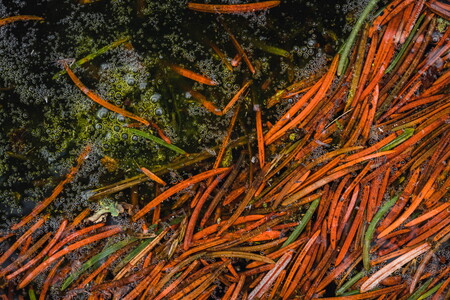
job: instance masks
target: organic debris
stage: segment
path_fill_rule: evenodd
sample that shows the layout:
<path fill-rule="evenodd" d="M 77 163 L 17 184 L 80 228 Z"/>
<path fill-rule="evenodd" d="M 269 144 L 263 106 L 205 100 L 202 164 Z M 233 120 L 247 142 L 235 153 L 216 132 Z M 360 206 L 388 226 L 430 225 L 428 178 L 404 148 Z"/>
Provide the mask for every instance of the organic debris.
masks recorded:
<path fill-rule="evenodd" d="M 240 111 L 240 98 L 253 81 L 247 80 L 219 115 L 223 115 L 234 107 L 233 116 L 222 144 L 206 153 L 188 154 L 180 149 L 180 158 L 167 166 L 139 169 L 144 173 L 92 191 L 89 198 L 98 199 L 131 188 L 131 200 L 126 200 L 126 193 L 121 194 L 121 201 L 135 204 L 129 211 L 115 209 L 113 215 L 133 220 L 135 228 L 114 224 L 98 223 L 98 214 L 84 209 L 75 220 L 62 219 L 54 232 L 41 230 L 50 217 L 43 212 L 71 182 L 90 150 L 90 144 L 81 153 L 76 163 L 50 196 L 0 238 L 4 251 L 0 258 L 4 299 L 22 291 L 46 300 L 51 290 L 62 297 L 86 296 L 90 299 L 362 299 L 448 299 L 450 282 L 450 216 L 448 192 L 450 185 L 450 115 L 449 77 L 450 35 L 448 3 L 441 1 L 406 1 L 394 0 L 371 20 L 370 13 L 379 1 L 370 1 L 340 53 L 334 56 L 326 73 L 311 84 L 299 81 L 297 85 L 277 92 L 278 101 L 271 101 L 269 106 L 277 106 L 280 98 L 291 97 L 293 104 L 274 122 L 267 122 L 264 106 L 256 102 L 252 133 L 231 142 Z M 219 5 L 188 3 L 186 9 L 219 14 L 264 10 L 284 4 L 279 1 L 267 1 L 251 4 Z M 174 183 L 168 171 L 188 167 L 197 162 L 203 162 L 201 170 Z M 177 73 L 207 84 L 219 83 L 176 66 L 171 67 Z M 155 181 L 155 193 L 141 193 L 137 187 L 149 180 Z M 66 64 L 65 70 L 86 95 L 98 97 L 78 82 Z M 139 122 L 148 121 L 121 109 L 116 111 Z M 241 152 L 238 159 L 227 158 L 227 151 Z M 111 109 L 101 98 L 95 101 Z"/>

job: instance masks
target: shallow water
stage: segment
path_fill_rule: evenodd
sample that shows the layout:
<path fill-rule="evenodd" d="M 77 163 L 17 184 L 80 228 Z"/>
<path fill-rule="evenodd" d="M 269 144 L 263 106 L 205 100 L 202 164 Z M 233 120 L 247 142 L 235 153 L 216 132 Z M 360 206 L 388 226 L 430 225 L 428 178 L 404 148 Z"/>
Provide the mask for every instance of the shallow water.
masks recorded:
<path fill-rule="evenodd" d="M 220 144 L 233 113 L 218 117 L 205 110 L 189 93 L 190 88 L 200 92 L 218 107 L 223 107 L 247 79 L 255 81 L 242 101 L 240 124 L 232 138 L 249 133 L 252 129 L 252 104 L 263 103 L 278 90 L 297 80 L 321 71 L 328 58 L 336 52 L 343 29 L 362 5 L 344 1 L 290 1 L 268 11 L 226 15 L 200 13 L 186 9 L 186 1 L 172 1 L 160 2 L 139 0 L 133 1 L 105 0 L 83 5 L 75 1 L 0 1 L 0 16 L 23 15 L 42 16 L 46 21 L 19 21 L 0 27 L 0 184 L 2 220 L 9 222 L 10 217 L 21 215 L 34 203 L 47 195 L 72 164 L 77 154 L 87 142 L 95 145 L 90 164 L 81 170 L 77 186 L 68 189 L 66 197 L 54 208 L 69 211 L 78 207 L 66 201 L 73 198 L 77 204 L 84 201 L 82 196 L 87 190 L 138 173 L 136 165 L 156 166 L 170 162 L 177 154 L 131 133 L 124 126 L 133 122 L 94 103 L 78 90 L 66 75 L 52 79 L 63 67 L 57 62 L 63 59 L 78 60 L 124 37 L 128 37 L 127 41 L 75 69 L 76 74 L 86 86 L 112 103 L 158 124 L 177 146 L 189 152 L 198 152 Z M 228 27 L 247 52 L 257 71 L 252 75 L 244 63 L 229 71 L 212 50 L 210 44 L 214 43 L 231 60 L 236 53 L 224 26 Z M 207 76 L 218 82 L 219 86 L 209 87 L 179 76 L 167 66 L 172 63 Z M 98 160 L 105 156 L 113 158 L 119 169 L 109 172 Z M 268 120 L 277 118 L 289 102 L 264 112 Z M 263 46 L 278 47 L 290 53 L 288 58 L 269 53 Z M 260 88 L 264 83 L 268 86 L 265 91 Z"/>

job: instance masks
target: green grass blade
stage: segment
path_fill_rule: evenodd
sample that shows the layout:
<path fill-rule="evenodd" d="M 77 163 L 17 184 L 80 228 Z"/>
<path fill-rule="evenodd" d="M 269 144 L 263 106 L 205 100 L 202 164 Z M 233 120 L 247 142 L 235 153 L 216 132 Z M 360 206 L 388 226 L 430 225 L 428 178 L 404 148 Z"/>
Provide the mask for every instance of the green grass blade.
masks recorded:
<path fill-rule="evenodd" d="M 295 241 L 299 236 L 311 218 L 318 206 L 320 201 L 320 198 L 316 198 L 311 204 L 304 216 L 300 222 L 286 241 L 283 243 L 282 248 L 285 247 Z"/>
<path fill-rule="evenodd" d="M 153 238 L 152 238 L 144 241 L 140 244 L 134 249 L 126 256 L 120 262 L 116 267 L 115 270 L 117 272 L 130 261 L 138 254 L 147 246 L 153 241 Z"/>
<path fill-rule="evenodd" d="M 127 128 L 125 129 L 136 135 L 144 138 L 154 142 L 160 145 L 176 152 L 184 155 L 188 154 L 187 152 L 176 146 L 169 144 L 163 140 L 153 135 L 143 131 L 131 128 Z"/>
<path fill-rule="evenodd" d="M 387 151 L 392 149 L 401 144 L 410 138 L 414 133 L 414 128 L 406 128 L 402 134 L 401 134 L 389 143 L 380 149 L 380 151 Z"/>
<path fill-rule="evenodd" d="M 438 291 L 438 289 L 442 286 L 443 282 L 441 282 L 441 283 L 435 286 L 429 290 L 425 293 L 420 296 L 417 300 L 421 300 L 426 299 Z"/>
<path fill-rule="evenodd" d="M 415 34 L 422 22 L 425 16 L 425 14 L 424 14 L 420 16 L 409 35 L 402 47 L 399 51 L 396 56 L 392 61 L 388 68 L 385 70 L 385 74 L 386 74 L 392 71 L 395 67 L 405 52 L 412 40 Z"/>
<path fill-rule="evenodd" d="M 407 300 L 417 300 L 423 292 L 427 289 L 431 282 L 434 278 L 431 278 L 427 281 L 410 296 Z"/>
<path fill-rule="evenodd" d="M 336 291 L 336 295 L 338 296 L 344 294 L 346 290 L 352 286 L 357 282 L 363 277 L 364 277 L 366 273 L 365 271 L 361 271 L 349 280 L 344 284 Z"/>
<path fill-rule="evenodd" d="M 341 51 L 340 52 L 340 56 L 337 69 L 337 75 L 339 76 L 344 73 L 346 68 L 349 54 L 356 37 L 364 22 L 367 17 L 377 4 L 378 0 L 371 0 L 361 14 L 351 32 Z"/>
<path fill-rule="evenodd" d="M 381 219 L 396 202 L 398 200 L 399 196 L 400 195 L 396 195 L 386 202 L 384 204 L 377 212 L 370 223 L 364 237 L 363 252 L 363 263 L 366 270 L 370 270 L 370 256 L 369 258 L 370 244 L 377 225 L 377 224 Z"/>
<path fill-rule="evenodd" d="M 74 272 L 70 274 L 68 278 L 62 284 L 60 289 L 63 291 L 68 287 L 84 272 L 98 262 L 103 259 L 107 257 L 129 244 L 137 240 L 136 238 L 131 238 L 129 239 L 120 241 L 107 248 L 101 252 L 91 258 L 87 261 L 78 269 Z"/>
<path fill-rule="evenodd" d="M 30 288 L 28 291 L 29 299 L 32 300 L 37 300 L 37 298 L 35 292 L 33 288 Z"/>
<path fill-rule="evenodd" d="M 129 37 L 124 37 L 110 44 L 105 46 L 81 59 L 72 64 L 70 67 L 72 70 L 82 65 L 87 62 L 92 60 L 96 57 L 112 49 L 129 40 Z M 61 70 L 52 77 L 52 79 L 57 79 L 62 75 L 66 74 L 66 70 Z"/>

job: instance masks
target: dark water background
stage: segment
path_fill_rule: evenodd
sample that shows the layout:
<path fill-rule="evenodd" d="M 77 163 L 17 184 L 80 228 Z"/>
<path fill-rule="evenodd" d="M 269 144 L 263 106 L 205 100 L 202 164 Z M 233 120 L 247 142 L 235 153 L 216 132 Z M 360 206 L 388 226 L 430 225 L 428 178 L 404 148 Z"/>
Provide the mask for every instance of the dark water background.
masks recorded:
<path fill-rule="evenodd" d="M 111 50 L 74 70 L 84 84 L 109 101 L 158 124 L 168 135 L 176 145 L 192 153 L 208 149 L 221 143 L 232 114 L 220 117 L 212 115 L 187 93 L 191 88 L 199 91 L 219 107 L 223 107 L 248 78 L 254 80 L 249 92 L 243 100 L 237 128 L 233 134 L 233 139 L 254 131 L 253 103 L 263 103 L 278 90 L 315 73 L 320 73 L 341 44 L 366 1 L 282 1 L 281 5 L 266 11 L 242 14 L 220 15 L 196 12 L 186 9 L 186 1 L 105 0 L 83 5 L 74 0 L 38 0 L 34 1 L 0 0 L 0 18 L 15 15 L 36 15 L 44 18 L 45 22 L 33 21 L 17 22 L 0 27 L 0 212 L 0 222 L 6 227 L 51 193 L 73 164 L 77 155 L 88 142 L 94 145 L 94 150 L 72 183 L 66 186 L 51 208 L 52 213 L 70 216 L 91 205 L 86 200 L 89 190 L 139 173 L 137 166 L 165 165 L 177 154 L 127 132 L 123 126 L 133 121 L 107 111 L 94 103 L 78 90 L 66 75 L 51 79 L 62 68 L 57 62 L 62 59 L 79 59 L 125 36 L 129 36 L 129 42 Z M 232 72 L 227 70 L 209 46 L 212 41 L 231 59 L 236 52 L 222 24 L 226 24 L 246 50 L 257 71 L 253 76 L 243 62 Z M 208 87 L 179 76 L 167 67 L 172 63 L 208 76 L 220 83 L 217 87 Z M 254 40 L 289 51 L 289 59 L 265 52 L 256 46 Z M 264 119 L 273 121 L 290 105 L 287 101 L 271 109 L 264 109 Z M 118 168 L 110 172 L 99 160 L 107 155 L 117 162 Z M 173 172 L 170 177 L 175 181 L 193 170 Z M 260 87 L 268 79 L 271 83 L 265 92 Z M 130 195 L 119 193 L 115 199 L 127 199 Z"/>

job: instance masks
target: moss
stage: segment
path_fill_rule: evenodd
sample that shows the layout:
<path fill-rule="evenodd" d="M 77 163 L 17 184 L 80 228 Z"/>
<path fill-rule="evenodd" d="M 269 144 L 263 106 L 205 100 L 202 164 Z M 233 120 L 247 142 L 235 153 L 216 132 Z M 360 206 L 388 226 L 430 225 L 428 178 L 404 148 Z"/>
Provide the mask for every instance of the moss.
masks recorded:
<path fill-rule="evenodd" d="M 214 43 L 230 60 L 236 52 L 222 26 L 208 14 L 200 14 L 187 10 L 185 1 L 137 1 L 125 0 L 103 1 L 82 5 L 75 1 L 59 1 L 56 9 L 54 0 L 23 1 L 20 6 L 0 3 L 0 10 L 13 14 L 26 14 L 31 11 L 44 17 L 46 22 L 24 22 L 0 27 L 0 96 L 2 101 L 0 108 L 0 151 L 12 153 L 14 157 L 0 156 L 0 182 L 8 195 L 5 199 L 17 207 L 42 200 L 70 169 L 81 149 L 90 142 L 94 147 L 93 157 L 73 183 L 66 187 L 53 208 L 60 211 L 86 205 L 82 196 L 89 190 L 137 174 L 136 165 L 163 165 L 175 158 L 177 154 L 130 133 L 124 128 L 135 122 L 103 108 L 86 97 L 64 73 L 52 79 L 62 69 L 57 60 L 90 58 L 81 65 L 74 68 L 74 72 L 87 87 L 108 101 L 156 124 L 169 136 L 173 144 L 191 153 L 198 152 L 220 145 L 228 127 L 231 116 L 214 116 L 188 94 L 189 90 L 196 90 L 217 106 L 223 108 L 246 80 L 253 79 L 255 84 L 249 89 L 249 98 L 267 99 L 278 90 L 304 75 L 301 67 L 318 51 L 316 47 L 308 47 L 307 41 L 324 42 L 320 32 L 335 27 L 336 17 L 328 17 L 321 25 L 314 19 L 321 12 L 300 0 L 286 3 L 283 18 L 275 10 L 269 14 L 263 12 L 226 17 L 226 22 L 246 51 L 257 69 L 253 76 L 243 62 L 231 71 L 214 57 L 209 42 Z M 180 65 L 219 81 L 219 86 L 207 87 L 173 73 L 168 67 L 169 63 Z M 236 126 L 232 139 L 254 129 L 249 99 L 240 99 L 242 126 Z M 263 51 L 253 44 L 255 40 L 284 49 L 291 54 L 289 58 L 281 57 Z M 117 166 L 107 175 L 99 160 L 106 156 L 117 161 Z M 274 120 L 289 103 L 264 113 L 268 120 Z M 319 58 L 307 68 L 312 73 L 325 58 Z M 227 152 L 223 164 L 230 165 L 233 159 L 232 152 Z M 306 20 L 298 20 L 296 12 L 300 9 L 305 12 Z M 271 83 L 264 92 L 259 87 L 269 78 Z M 16 192 L 21 195 L 19 200 L 11 196 Z M 76 205 L 69 200 L 77 198 Z"/>

